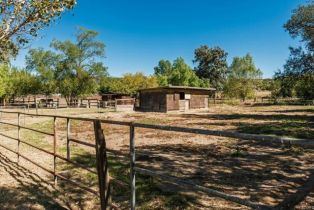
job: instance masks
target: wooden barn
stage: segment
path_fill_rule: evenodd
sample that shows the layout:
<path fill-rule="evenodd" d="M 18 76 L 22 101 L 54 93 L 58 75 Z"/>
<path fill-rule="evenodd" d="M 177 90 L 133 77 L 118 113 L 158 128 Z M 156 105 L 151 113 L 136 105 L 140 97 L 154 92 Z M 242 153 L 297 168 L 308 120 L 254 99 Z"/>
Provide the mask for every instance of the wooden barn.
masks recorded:
<path fill-rule="evenodd" d="M 198 109 L 204 109 L 208 108 L 209 98 L 215 96 L 215 88 L 200 88 L 196 87 L 176 86 L 167 86 L 165 87 L 159 87 L 155 88 L 143 89 L 139 91 L 139 109 L 142 111 L 160 112 L 177 111 L 184 111 Z"/>

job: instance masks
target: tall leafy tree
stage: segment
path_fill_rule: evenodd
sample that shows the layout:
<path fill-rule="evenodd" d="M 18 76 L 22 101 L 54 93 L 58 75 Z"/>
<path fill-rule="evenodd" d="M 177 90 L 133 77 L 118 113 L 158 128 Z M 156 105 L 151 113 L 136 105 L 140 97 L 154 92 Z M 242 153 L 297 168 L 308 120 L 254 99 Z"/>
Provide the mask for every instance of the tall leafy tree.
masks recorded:
<path fill-rule="evenodd" d="M 109 91 L 109 92 L 126 94 L 131 95 L 135 95 L 139 89 L 143 89 L 148 88 L 157 87 L 158 85 L 156 77 L 152 76 L 145 76 L 142 72 L 138 72 L 134 74 L 129 73 L 125 74 L 122 78 L 111 78 L 106 81 L 106 83 L 104 83 L 102 88 L 105 92 Z"/>
<path fill-rule="evenodd" d="M 195 69 L 196 75 L 202 79 L 206 79 L 210 81 L 211 86 L 219 90 L 221 90 L 225 81 L 228 69 L 227 62 L 227 52 L 226 52 L 222 49 L 218 47 L 210 48 L 206 45 L 203 45 L 196 49 L 194 53 L 194 60 L 193 62 L 198 65 Z"/>
<path fill-rule="evenodd" d="M 37 48 L 39 49 L 31 49 L 26 56 L 26 69 L 31 72 L 34 72 L 39 80 L 41 84 L 40 83 L 39 91 L 47 96 L 58 92 L 56 76 L 56 70 L 58 67 L 59 63 L 61 60 L 61 56 L 49 50 L 45 50 L 41 48 Z"/>
<path fill-rule="evenodd" d="M 39 92 L 39 87 L 40 83 L 37 77 L 29 72 L 27 70 L 23 69 L 12 68 L 10 71 L 10 79 L 8 84 L 8 88 L 6 93 L 8 97 L 12 98 L 16 97 L 25 96 L 29 94 L 38 94 Z"/>
<path fill-rule="evenodd" d="M 6 65 L 0 65 L 0 98 L 2 98 L 6 95 L 8 86 L 9 84 L 9 67 Z"/>
<path fill-rule="evenodd" d="M 13 56 L 17 54 L 19 48 L 29 42 L 30 39 L 37 36 L 39 30 L 49 25 L 50 22 L 56 17 L 61 15 L 64 10 L 73 8 L 77 0 L 2 0 L 0 3 L 0 62 L 7 61 Z"/>
<path fill-rule="evenodd" d="M 171 61 L 167 60 L 160 60 L 157 66 L 155 67 L 154 68 L 154 74 L 157 75 L 166 75 L 170 73 L 172 69 L 172 65 Z"/>
<path fill-rule="evenodd" d="M 284 27 L 289 33 L 293 38 L 300 37 L 305 42 L 309 49 L 313 51 L 314 49 L 314 1 L 310 1 L 307 5 L 302 5 L 293 11 L 293 13 L 291 17 L 284 26 Z"/>
<path fill-rule="evenodd" d="M 157 63 L 159 64 L 155 67 L 154 68 L 154 74 L 157 78 L 158 80 L 159 86 L 167 86 L 169 83 L 169 75 L 171 75 L 172 71 L 172 62 L 168 60 L 161 60 Z"/>
<path fill-rule="evenodd" d="M 178 58 L 173 62 L 172 71 L 169 77 L 169 84 L 179 86 L 181 85 L 186 86 L 198 87 L 203 85 L 201 79 L 198 78 L 195 73 L 189 65 L 185 63 L 184 59 L 182 58 Z"/>
<path fill-rule="evenodd" d="M 163 60 L 159 61 L 158 65 L 154 68 L 156 77 L 157 77 L 160 86 L 172 85 L 179 86 L 184 86 L 203 87 L 207 87 L 209 86 L 209 82 L 207 80 L 203 80 L 198 77 L 197 76 L 191 67 L 187 64 L 185 62 L 183 58 L 179 57 L 171 63 L 171 62 L 167 60 Z"/>
<path fill-rule="evenodd" d="M 53 41 L 51 45 L 60 55 L 60 60 L 58 63 L 56 71 L 56 78 L 60 93 L 64 95 L 69 102 L 81 96 L 96 93 L 98 89 L 102 77 L 106 77 L 108 75 L 107 68 L 98 60 L 104 58 L 105 52 L 105 44 L 96 40 L 98 32 L 90 30 L 84 28 L 80 28 L 76 37 L 76 42 L 68 41 Z"/>
<path fill-rule="evenodd" d="M 305 44 L 306 48 L 299 47 L 295 48 L 290 47 L 290 56 L 284 66 L 284 71 L 279 71 L 275 74 L 275 78 L 280 86 L 278 91 L 282 97 L 289 96 L 296 96 L 307 99 L 314 99 L 314 23 L 314 5 L 313 0 L 306 5 L 299 6 L 293 13 L 291 17 L 284 26 L 285 28 L 293 38 L 300 37 L 304 44 Z"/>
<path fill-rule="evenodd" d="M 224 94 L 229 97 L 234 98 L 241 98 L 244 102 L 246 98 L 251 98 L 255 96 L 255 92 L 257 88 L 259 80 L 261 77 L 262 73 L 255 65 L 252 57 L 249 53 L 243 57 L 235 57 L 230 67 L 230 72 L 228 76 L 228 79 L 224 87 Z"/>

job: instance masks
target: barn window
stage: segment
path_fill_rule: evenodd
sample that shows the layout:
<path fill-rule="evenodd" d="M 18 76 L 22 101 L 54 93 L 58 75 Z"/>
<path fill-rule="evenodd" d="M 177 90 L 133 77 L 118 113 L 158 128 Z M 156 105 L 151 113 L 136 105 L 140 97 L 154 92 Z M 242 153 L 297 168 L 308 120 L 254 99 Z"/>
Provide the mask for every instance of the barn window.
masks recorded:
<path fill-rule="evenodd" d="M 185 98 L 185 93 L 184 92 L 180 92 L 180 100 L 184 100 Z"/>

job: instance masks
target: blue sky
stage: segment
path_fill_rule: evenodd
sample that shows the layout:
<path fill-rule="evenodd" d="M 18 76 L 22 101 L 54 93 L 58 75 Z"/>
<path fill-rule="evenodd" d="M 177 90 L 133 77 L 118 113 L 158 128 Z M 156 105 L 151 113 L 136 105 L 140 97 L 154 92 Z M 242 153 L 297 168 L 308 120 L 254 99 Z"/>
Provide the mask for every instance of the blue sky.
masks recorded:
<path fill-rule="evenodd" d="M 205 44 L 211 47 L 220 46 L 228 52 L 228 61 L 230 65 L 233 56 L 242 56 L 249 52 L 254 57 L 256 65 L 264 72 L 264 78 L 272 77 L 273 73 L 284 64 L 289 54 L 288 47 L 300 44 L 291 38 L 282 26 L 289 18 L 293 9 L 307 0 L 131 0 L 78 0 L 75 9 L 65 14 L 48 28 L 41 32 L 41 37 L 33 40 L 31 44 L 32 48 L 41 47 L 46 48 L 53 39 L 65 40 L 74 38 L 77 27 L 81 26 L 101 32 L 98 39 L 106 43 L 106 57 L 103 61 L 109 69 L 109 73 L 114 76 L 120 76 L 125 73 L 141 71 L 150 75 L 160 59 L 166 59 L 173 60 L 181 55 L 192 67 L 194 49 Z M 12 64 L 23 68 L 25 54 L 28 49 L 24 49 Z"/>

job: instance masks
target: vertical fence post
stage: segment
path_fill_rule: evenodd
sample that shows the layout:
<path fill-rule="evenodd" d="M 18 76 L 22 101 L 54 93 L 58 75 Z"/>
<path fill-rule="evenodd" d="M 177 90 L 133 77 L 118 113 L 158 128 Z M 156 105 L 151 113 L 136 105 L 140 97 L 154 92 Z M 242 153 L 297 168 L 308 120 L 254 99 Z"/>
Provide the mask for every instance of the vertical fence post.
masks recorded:
<path fill-rule="evenodd" d="M 38 115 L 38 106 L 37 101 L 35 101 L 36 111 L 36 115 Z"/>
<path fill-rule="evenodd" d="M 67 118 L 67 134 L 66 132 L 67 140 L 67 146 L 66 144 L 67 148 L 67 159 L 70 160 L 70 120 L 71 119 Z"/>
<path fill-rule="evenodd" d="M 135 210 L 136 204 L 136 192 L 135 173 L 134 169 L 135 165 L 135 131 L 134 126 L 132 123 L 130 126 L 130 164 L 130 188 L 131 192 L 130 199 L 130 208 L 131 210 Z"/>
<path fill-rule="evenodd" d="M 18 141 L 17 150 L 17 162 L 19 165 L 20 151 L 19 153 L 20 149 L 19 150 L 20 146 L 20 113 L 18 113 L 18 132 L 17 137 Z"/>
<path fill-rule="evenodd" d="M 54 153 L 53 161 L 53 165 L 54 179 L 54 183 L 56 187 L 57 183 L 56 168 L 56 150 L 57 138 L 56 123 L 56 117 L 53 117 L 53 128 L 54 132 L 53 141 L 53 155 Z"/>
<path fill-rule="evenodd" d="M 106 144 L 105 139 L 102 128 L 101 127 L 101 123 L 99 120 L 95 120 L 94 123 L 95 140 L 96 158 L 96 163 L 98 178 L 99 190 L 101 205 L 101 210 L 111 209 L 111 186 L 109 174 L 108 164 L 106 152 Z"/>
<path fill-rule="evenodd" d="M 24 119 L 24 124 L 23 124 L 25 127 L 26 123 L 26 106 L 24 106 L 24 117 L 23 115 Z"/>

